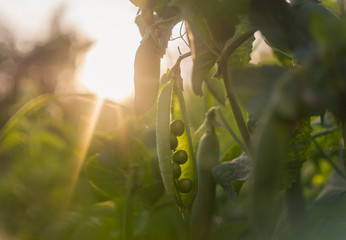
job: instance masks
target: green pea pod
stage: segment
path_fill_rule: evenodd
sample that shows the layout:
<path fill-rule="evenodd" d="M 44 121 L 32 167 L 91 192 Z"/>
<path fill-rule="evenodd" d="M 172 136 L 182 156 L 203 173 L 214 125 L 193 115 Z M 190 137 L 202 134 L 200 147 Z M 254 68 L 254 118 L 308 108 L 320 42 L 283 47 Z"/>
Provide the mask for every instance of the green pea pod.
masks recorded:
<path fill-rule="evenodd" d="M 158 92 L 159 88 L 160 72 L 160 57 L 155 49 L 155 45 L 154 40 L 150 37 L 149 37 L 142 40 L 141 44 L 138 48 L 136 53 L 134 65 L 134 72 L 135 94 L 135 111 L 138 117 L 139 116 L 147 112 L 155 102 Z"/>
<path fill-rule="evenodd" d="M 193 183 L 191 192 L 185 193 L 180 193 L 180 197 L 183 203 L 185 208 L 191 208 L 193 202 L 197 191 L 197 173 L 196 160 L 192 142 L 192 138 L 188 120 L 187 113 L 185 106 L 185 103 L 181 88 L 178 86 L 177 82 L 174 83 L 173 92 L 171 110 L 171 115 L 173 119 L 179 119 L 183 121 L 185 126 L 185 130 L 183 134 L 177 137 L 178 139 L 178 143 L 177 150 L 183 150 L 188 154 L 188 159 L 185 163 L 180 165 L 182 173 L 179 180 L 184 179 L 190 179 Z"/>
<path fill-rule="evenodd" d="M 180 208 L 183 210 L 191 208 L 197 189 L 195 156 L 193 150 L 191 134 L 183 97 L 181 90 L 175 81 L 173 81 L 164 86 L 160 94 L 158 102 L 157 115 L 156 134 L 157 150 L 160 169 L 163 182 L 167 191 L 175 200 Z M 180 165 L 181 169 L 181 174 L 179 178 L 175 179 L 173 175 L 173 162 L 172 158 L 173 150 L 171 150 L 170 139 L 170 122 L 174 119 L 178 119 L 184 122 L 185 130 L 183 134 L 177 137 L 178 143 L 176 150 L 183 150 L 187 153 L 188 157 L 187 161 Z M 183 179 L 186 179 L 182 182 L 192 182 L 192 189 L 188 191 L 179 191 L 178 186 L 178 182 Z"/>
<path fill-rule="evenodd" d="M 207 239 L 211 220 L 214 208 L 215 196 L 215 183 L 212 176 L 212 169 L 219 163 L 219 143 L 213 123 L 215 120 L 215 107 L 207 113 L 207 119 L 205 125 L 206 130 L 199 143 L 197 153 L 198 184 L 197 194 L 193 205 L 190 222 L 191 226 L 191 239 Z"/>
<path fill-rule="evenodd" d="M 157 151 L 160 170 L 164 185 L 167 191 L 170 195 L 175 196 L 176 194 L 174 177 L 173 176 L 173 166 L 171 163 L 170 132 L 169 126 L 170 120 L 170 108 L 173 83 L 168 83 L 162 90 L 159 97 L 157 110 L 156 133 L 156 137 Z"/>

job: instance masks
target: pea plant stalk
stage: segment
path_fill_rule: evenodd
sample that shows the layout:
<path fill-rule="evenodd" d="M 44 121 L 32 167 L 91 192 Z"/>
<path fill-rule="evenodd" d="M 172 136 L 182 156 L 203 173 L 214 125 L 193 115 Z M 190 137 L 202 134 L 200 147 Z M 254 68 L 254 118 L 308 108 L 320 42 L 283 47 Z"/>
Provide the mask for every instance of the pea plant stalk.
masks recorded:
<path fill-rule="evenodd" d="M 220 65 L 221 70 L 225 87 L 227 93 L 227 97 L 229 101 L 240 132 L 244 142 L 247 149 L 250 149 L 251 142 L 251 138 L 249 133 L 244 119 L 237 99 L 232 89 L 230 76 L 229 69 L 228 65 L 229 59 L 233 52 L 245 41 L 254 34 L 256 30 L 251 30 L 241 36 L 237 39 L 225 50 L 221 56 L 219 65 Z"/>

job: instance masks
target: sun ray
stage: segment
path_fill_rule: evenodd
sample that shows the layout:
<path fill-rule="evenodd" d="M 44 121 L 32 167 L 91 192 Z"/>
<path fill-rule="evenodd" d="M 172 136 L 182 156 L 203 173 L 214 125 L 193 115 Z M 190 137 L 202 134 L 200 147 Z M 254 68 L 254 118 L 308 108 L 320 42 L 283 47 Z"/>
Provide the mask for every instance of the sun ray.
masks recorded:
<path fill-rule="evenodd" d="M 75 165 L 71 181 L 71 185 L 69 186 L 67 194 L 65 203 L 63 205 L 63 213 L 68 209 L 75 190 L 76 184 L 79 178 L 81 170 L 89 148 L 99 117 L 104 103 L 104 98 L 97 98 L 91 111 L 90 116 L 90 120 L 88 125 L 84 132 L 80 137 L 80 141 L 77 149 L 78 149 L 75 159 Z"/>

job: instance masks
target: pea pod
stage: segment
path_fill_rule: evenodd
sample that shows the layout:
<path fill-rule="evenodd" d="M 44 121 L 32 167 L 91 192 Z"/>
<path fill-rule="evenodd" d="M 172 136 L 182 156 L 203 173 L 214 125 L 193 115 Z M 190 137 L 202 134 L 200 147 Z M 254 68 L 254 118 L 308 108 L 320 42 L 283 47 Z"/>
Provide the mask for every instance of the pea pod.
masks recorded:
<path fill-rule="evenodd" d="M 180 197 L 183 203 L 185 208 L 191 208 L 193 202 L 197 191 L 197 171 L 195 155 L 192 143 L 191 131 L 190 131 L 186 108 L 185 107 L 185 103 L 181 88 L 178 85 L 176 81 L 174 84 L 172 97 L 171 114 L 172 118 L 182 120 L 185 126 L 185 130 L 182 135 L 178 136 L 178 143 L 177 150 L 182 150 L 186 152 L 188 157 L 186 162 L 180 165 L 181 167 L 182 173 L 179 180 L 186 179 L 191 180 L 192 184 L 192 188 L 190 192 L 186 193 L 179 192 Z"/>
<path fill-rule="evenodd" d="M 173 80 L 165 85 L 162 90 L 159 97 L 158 104 L 157 113 L 156 134 L 157 150 L 160 169 L 163 182 L 168 193 L 174 198 L 178 205 L 182 210 L 191 208 L 195 195 L 197 189 L 196 170 L 195 156 L 193 150 L 191 134 L 183 97 L 181 90 L 177 83 Z M 180 164 L 181 174 L 178 178 L 174 178 L 173 171 L 173 160 L 172 156 L 174 151 L 171 148 L 170 137 L 171 139 L 170 125 L 170 121 L 178 119 L 182 121 L 185 127 L 185 131 L 180 136 L 176 136 L 178 140 L 178 144 L 175 150 L 179 151 L 180 150 L 185 151 L 188 157 L 186 162 Z M 192 182 L 192 189 L 188 191 L 180 191 L 178 188 L 178 184 L 182 179 L 186 179 L 182 182 Z"/>
<path fill-rule="evenodd" d="M 197 153 L 198 184 L 197 194 L 193 205 L 190 222 L 191 226 L 191 239 L 207 239 L 211 220 L 214 208 L 215 196 L 215 184 L 212 175 L 212 169 L 218 164 L 219 158 L 219 143 L 213 123 L 215 120 L 215 108 L 213 108 L 207 112 L 207 119 L 204 126 L 205 126 L 206 130 L 199 143 Z"/>

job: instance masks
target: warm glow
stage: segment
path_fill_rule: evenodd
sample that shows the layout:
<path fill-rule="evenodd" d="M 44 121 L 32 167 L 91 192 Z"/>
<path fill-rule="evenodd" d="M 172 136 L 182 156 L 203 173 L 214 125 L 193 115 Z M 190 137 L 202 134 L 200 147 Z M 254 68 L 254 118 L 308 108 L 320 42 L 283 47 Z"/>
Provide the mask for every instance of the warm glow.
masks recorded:
<path fill-rule="evenodd" d="M 134 22 L 136 16 L 137 8 L 128 1 L 88 1 L 74 0 L 81 4 L 70 5 L 69 19 L 77 25 L 95 42 L 91 50 L 87 53 L 84 65 L 82 67 L 79 77 L 79 81 L 91 91 L 103 98 L 107 98 L 118 101 L 123 100 L 133 94 L 134 87 L 133 80 L 133 74 L 134 70 L 133 65 L 136 50 L 140 43 L 141 38 L 138 28 Z"/>
<path fill-rule="evenodd" d="M 63 203 L 63 209 L 64 211 L 68 209 L 71 200 L 74 193 L 75 188 L 81 172 L 84 161 L 86 158 L 87 154 L 91 141 L 93 135 L 95 130 L 96 125 L 100 115 L 104 101 L 103 99 L 99 98 L 94 103 L 94 105 L 90 112 L 89 118 L 89 122 L 82 136 L 80 136 L 80 140 L 78 148 L 79 150 L 75 156 L 76 162 L 74 173 L 71 180 L 71 184 L 68 189 L 68 193 L 66 197 L 65 203 Z"/>
<path fill-rule="evenodd" d="M 132 80 L 133 76 L 133 69 L 132 65 L 124 66 L 124 62 L 119 58 L 115 58 L 113 54 L 108 51 L 107 46 L 103 47 L 101 45 L 97 45 L 86 55 L 86 60 L 80 75 L 80 81 L 91 91 L 98 95 L 99 97 L 112 99 L 118 101 L 120 101 L 130 96 L 133 92 L 134 85 Z M 123 55 L 129 54 L 125 49 L 124 52 L 118 54 Z"/>

